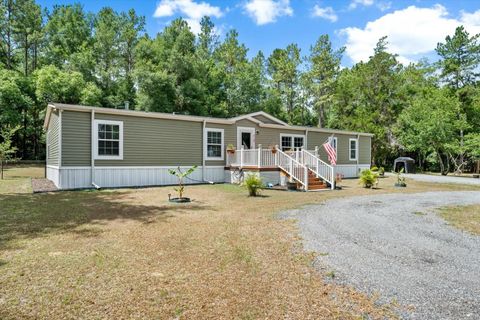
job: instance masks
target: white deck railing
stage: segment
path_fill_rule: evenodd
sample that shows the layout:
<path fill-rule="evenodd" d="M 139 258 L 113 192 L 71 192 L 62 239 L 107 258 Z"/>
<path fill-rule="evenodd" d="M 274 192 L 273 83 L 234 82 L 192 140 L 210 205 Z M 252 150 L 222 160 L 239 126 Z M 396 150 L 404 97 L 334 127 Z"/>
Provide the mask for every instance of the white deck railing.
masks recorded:
<path fill-rule="evenodd" d="M 308 189 L 308 168 L 304 165 L 295 159 L 291 156 L 280 150 L 277 150 L 277 165 L 283 170 L 291 176 L 296 181 L 303 185 L 305 191 L 309 190 Z"/>
<path fill-rule="evenodd" d="M 329 182 L 332 190 L 335 188 L 335 178 L 334 167 L 319 159 L 319 157 L 307 150 L 302 150 L 301 155 L 302 163 L 304 163 L 316 176 L 321 178 L 326 181 Z M 314 152 L 317 153 L 317 151 Z"/>
<path fill-rule="evenodd" d="M 303 186 L 305 190 L 308 190 L 308 170 L 312 172 L 318 177 L 329 183 L 333 190 L 335 186 L 335 171 L 334 167 L 319 159 L 317 149 L 313 152 L 301 149 L 298 149 L 294 151 L 284 152 L 277 147 L 274 150 L 270 149 L 262 149 L 260 144 L 258 149 L 245 149 L 235 150 L 234 153 L 227 153 L 227 165 L 231 166 L 246 167 L 271 168 L 280 168 Z"/>
<path fill-rule="evenodd" d="M 245 149 L 235 150 L 234 153 L 227 153 L 227 165 L 243 167 L 277 167 L 277 161 L 276 163 L 277 156 L 275 151 L 271 149 L 262 149 L 260 144 L 258 149 Z"/>

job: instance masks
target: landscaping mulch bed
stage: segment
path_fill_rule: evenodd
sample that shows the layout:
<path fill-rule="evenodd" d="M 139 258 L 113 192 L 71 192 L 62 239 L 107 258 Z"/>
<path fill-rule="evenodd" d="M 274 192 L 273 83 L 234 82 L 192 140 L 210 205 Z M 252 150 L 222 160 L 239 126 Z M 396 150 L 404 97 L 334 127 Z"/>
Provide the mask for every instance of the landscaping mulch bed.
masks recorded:
<path fill-rule="evenodd" d="M 58 191 L 58 189 L 54 184 L 53 182 L 47 179 L 43 178 L 32 178 L 32 181 L 31 179 L 33 193 L 38 193 L 51 192 Z"/>

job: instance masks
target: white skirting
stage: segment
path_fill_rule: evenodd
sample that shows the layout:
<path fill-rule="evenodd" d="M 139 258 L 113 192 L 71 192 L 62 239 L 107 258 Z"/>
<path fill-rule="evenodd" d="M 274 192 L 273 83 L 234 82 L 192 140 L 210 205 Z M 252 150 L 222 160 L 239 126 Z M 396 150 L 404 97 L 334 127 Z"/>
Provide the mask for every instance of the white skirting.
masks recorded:
<path fill-rule="evenodd" d="M 97 185 L 104 188 L 119 187 L 135 187 L 165 185 L 170 185 L 178 183 L 178 179 L 167 171 L 170 169 L 177 169 L 177 167 L 166 166 L 164 167 L 95 167 L 93 182 Z M 91 167 L 71 167 L 47 168 L 47 178 L 53 181 L 56 186 L 60 189 L 71 189 L 92 188 L 92 182 Z M 216 166 L 214 167 L 205 167 L 204 171 L 205 175 L 202 180 L 202 167 L 198 167 L 189 177 L 184 180 L 185 184 L 190 184 L 210 182 L 224 182 L 224 166 Z M 187 170 L 191 167 L 179 167 L 183 171 Z"/>
<path fill-rule="evenodd" d="M 59 188 L 60 183 L 59 180 L 59 167 L 55 166 L 47 165 L 46 177 L 54 183 L 57 188 Z"/>
<path fill-rule="evenodd" d="M 352 165 L 336 165 L 335 168 L 335 173 L 340 174 L 341 174 L 346 178 L 354 178 L 359 176 L 361 171 L 366 169 L 370 169 L 370 164 L 354 164 Z"/>

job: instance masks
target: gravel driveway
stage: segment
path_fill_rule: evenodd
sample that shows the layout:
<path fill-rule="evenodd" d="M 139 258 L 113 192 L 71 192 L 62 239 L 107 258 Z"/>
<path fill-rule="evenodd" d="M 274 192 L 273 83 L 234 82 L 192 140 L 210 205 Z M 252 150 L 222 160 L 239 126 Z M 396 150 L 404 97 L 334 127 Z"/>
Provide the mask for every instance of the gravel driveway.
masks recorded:
<path fill-rule="evenodd" d="M 408 181 L 408 179 L 416 180 L 425 182 L 440 183 L 464 184 L 480 186 L 480 179 L 476 178 L 469 177 L 449 176 L 434 175 L 420 174 L 404 174 Z"/>
<path fill-rule="evenodd" d="M 453 228 L 435 214 L 433 209 L 441 206 L 480 203 L 480 191 L 470 191 L 468 192 L 433 192 L 413 194 L 392 194 L 346 198 L 331 200 L 324 203 L 282 213 L 282 218 L 294 218 L 298 221 L 306 250 L 319 252 L 316 264 L 324 274 L 333 273 L 336 282 L 352 286 L 370 294 L 379 293 L 381 303 L 398 302 L 400 306 L 398 310 L 401 317 L 407 319 L 480 319 L 480 237 L 471 235 Z"/>

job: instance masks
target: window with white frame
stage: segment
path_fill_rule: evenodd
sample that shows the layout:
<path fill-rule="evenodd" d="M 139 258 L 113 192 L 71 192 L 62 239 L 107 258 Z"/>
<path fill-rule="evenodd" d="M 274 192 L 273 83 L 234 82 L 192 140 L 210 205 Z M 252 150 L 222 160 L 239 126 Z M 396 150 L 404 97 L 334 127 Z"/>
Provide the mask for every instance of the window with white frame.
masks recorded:
<path fill-rule="evenodd" d="M 356 139 L 349 139 L 349 160 L 352 161 L 357 160 L 358 152 L 358 140 Z"/>
<path fill-rule="evenodd" d="M 329 137 L 328 140 L 329 144 L 333 147 L 336 153 L 337 153 L 337 137 Z"/>
<path fill-rule="evenodd" d="M 207 128 L 205 134 L 205 142 L 206 160 L 224 160 L 224 129 L 217 129 Z"/>
<path fill-rule="evenodd" d="M 305 147 L 304 146 L 304 142 L 305 138 L 303 135 L 297 135 L 281 134 L 280 138 L 281 142 L 281 150 L 283 151 L 294 150 Z"/>
<path fill-rule="evenodd" d="M 123 160 L 123 121 L 101 120 L 95 120 L 94 123 L 95 151 L 95 159 L 114 160 Z"/>

